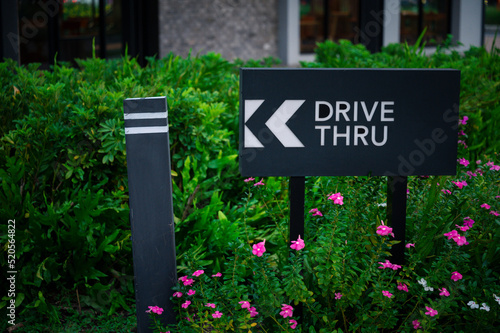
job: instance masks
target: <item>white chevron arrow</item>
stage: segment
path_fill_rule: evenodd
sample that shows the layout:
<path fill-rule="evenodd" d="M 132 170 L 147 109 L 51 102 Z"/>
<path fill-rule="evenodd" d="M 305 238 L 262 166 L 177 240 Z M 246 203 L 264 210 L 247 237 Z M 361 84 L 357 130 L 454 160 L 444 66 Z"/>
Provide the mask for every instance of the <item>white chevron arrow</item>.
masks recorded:
<path fill-rule="evenodd" d="M 261 148 L 265 147 L 262 144 L 246 125 L 244 125 L 244 148 Z M 260 106 L 265 100 L 245 100 L 244 120 L 245 124 L 248 120 Z"/>
<path fill-rule="evenodd" d="M 295 113 L 301 106 L 306 100 L 285 100 L 281 105 L 268 120 L 265 124 L 283 145 L 283 146 L 288 148 L 293 147 L 305 147 L 302 143 L 294 134 L 286 124 L 286 123 Z"/>
<path fill-rule="evenodd" d="M 265 124 L 278 140 L 282 143 L 284 147 L 305 147 L 302 143 L 294 134 L 286 124 L 286 123 L 295 113 L 306 100 L 285 100 L 281 105 L 268 120 Z M 258 139 L 245 124 L 244 126 L 244 148 L 264 148 L 263 144 Z M 244 121 L 246 123 L 249 119 L 262 104 L 265 100 L 245 100 Z"/>

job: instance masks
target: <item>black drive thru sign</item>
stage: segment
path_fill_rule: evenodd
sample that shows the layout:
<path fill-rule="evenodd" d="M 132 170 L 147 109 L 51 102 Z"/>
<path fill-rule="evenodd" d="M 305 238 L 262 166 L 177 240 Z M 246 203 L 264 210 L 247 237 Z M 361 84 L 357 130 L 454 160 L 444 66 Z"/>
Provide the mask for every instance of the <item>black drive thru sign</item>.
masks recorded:
<path fill-rule="evenodd" d="M 240 172 L 244 176 L 321 176 L 376 175 L 380 176 L 441 175 L 456 174 L 457 138 L 460 79 L 460 71 L 450 69 L 252 69 L 242 68 L 240 78 Z"/>

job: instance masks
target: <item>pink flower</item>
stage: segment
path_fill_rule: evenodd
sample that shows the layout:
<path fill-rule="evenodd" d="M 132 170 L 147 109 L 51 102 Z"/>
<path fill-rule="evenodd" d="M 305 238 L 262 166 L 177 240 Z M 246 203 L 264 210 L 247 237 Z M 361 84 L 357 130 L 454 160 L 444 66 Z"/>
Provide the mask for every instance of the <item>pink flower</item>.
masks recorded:
<path fill-rule="evenodd" d="M 335 299 L 341 299 L 343 296 L 341 293 L 335 293 Z"/>
<path fill-rule="evenodd" d="M 485 203 L 484 202 L 481 206 L 481 208 L 484 208 L 488 210 L 492 207 L 491 206 Z"/>
<path fill-rule="evenodd" d="M 392 228 L 389 227 L 384 225 L 381 225 L 377 227 L 377 229 L 376 233 L 382 236 L 385 236 L 393 233 Z"/>
<path fill-rule="evenodd" d="M 291 324 L 290 328 L 291 326 L 291 329 L 295 329 L 297 325 L 297 321 L 292 319 L 290 320 L 289 321 L 290 325 Z"/>
<path fill-rule="evenodd" d="M 211 276 L 214 277 L 220 277 L 223 275 L 219 272 L 213 275 Z"/>
<path fill-rule="evenodd" d="M 204 306 L 209 307 L 215 308 L 217 306 L 213 303 L 208 303 Z"/>
<path fill-rule="evenodd" d="M 312 209 L 308 212 L 310 213 L 313 213 L 312 216 L 323 216 L 323 214 L 316 208 Z"/>
<path fill-rule="evenodd" d="M 394 270 L 396 270 L 402 267 L 402 266 L 395 264 L 393 264 L 391 268 Z"/>
<path fill-rule="evenodd" d="M 261 257 L 266 250 L 265 247 L 265 239 L 263 242 L 259 242 L 259 243 L 253 245 L 253 248 L 252 253 L 257 256 L 260 257 Z"/>
<path fill-rule="evenodd" d="M 178 297 L 178 298 L 182 297 L 183 293 L 181 292 L 175 292 L 173 295 L 173 297 Z"/>
<path fill-rule="evenodd" d="M 181 280 L 185 286 L 190 285 L 195 281 L 192 279 L 190 279 L 186 276 L 184 276 L 178 279 Z"/>
<path fill-rule="evenodd" d="M 431 308 L 426 306 L 426 309 L 429 311 L 425 312 L 425 314 L 430 316 L 432 317 L 438 314 L 439 313 L 435 310 Z"/>
<path fill-rule="evenodd" d="M 387 297 L 390 298 L 394 295 L 388 291 L 382 291 L 382 294 Z"/>
<path fill-rule="evenodd" d="M 496 211 L 490 211 L 490 214 L 495 216 L 499 216 L 500 214 Z"/>
<path fill-rule="evenodd" d="M 459 124 L 464 125 L 466 125 L 469 118 L 468 116 L 464 116 L 460 121 L 459 119 Z"/>
<path fill-rule="evenodd" d="M 467 241 L 465 236 L 458 235 L 458 236 L 453 238 L 455 242 L 456 242 L 458 246 L 468 245 L 469 243 Z"/>
<path fill-rule="evenodd" d="M 191 303 L 192 302 L 188 300 L 182 304 L 181 307 L 187 309 L 188 307 Z"/>
<path fill-rule="evenodd" d="M 157 306 L 148 306 L 148 310 L 145 312 L 150 313 L 152 312 L 156 314 L 161 315 L 164 310 L 162 310 L 164 309 Z"/>
<path fill-rule="evenodd" d="M 466 182 L 466 181 L 457 182 L 453 181 L 451 182 L 454 183 L 457 187 L 458 185 L 459 189 L 462 189 L 463 187 L 469 185 Z"/>
<path fill-rule="evenodd" d="M 459 164 L 466 166 L 468 166 L 470 162 L 464 158 L 461 158 L 457 161 L 459 161 Z"/>
<path fill-rule="evenodd" d="M 289 305 L 283 304 L 282 305 L 282 306 L 280 314 L 281 315 L 284 317 L 282 318 L 291 317 L 293 316 L 293 307 Z"/>
<path fill-rule="evenodd" d="M 471 180 L 472 178 L 473 177 L 477 177 L 477 174 L 472 172 L 473 171 L 467 171 L 467 176 L 468 174 Z"/>
<path fill-rule="evenodd" d="M 407 243 L 405 246 L 406 248 L 415 247 L 415 243 Z"/>
<path fill-rule="evenodd" d="M 451 194 L 451 191 L 448 189 L 442 189 L 441 191 L 446 194 Z"/>
<path fill-rule="evenodd" d="M 399 290 L 403 291 L 408 292 L 408 288 L 406 284 L 402 283 L 398 283 L 398 287 L 397 285 L 398 290 Z"/>
<path fill-rule="evenodd" d="M 192 274 L 192 275 L 197 277 L 203 274 L 204 274 L 204 270 L 198 270 L 196 271 Z"/>
<path fill-rule="evenodd" d="M 239 304 L 241 304 L 241 308 L 248 308 L 246 309 L 250 308 L 250 303 L 247 301 L 240 301 Z"/>
<path fill-rule="evenodd" d="M 250 307 L 251 308 L 248 308 L 249 313 L 250 311 L 250 317 L 254 317 L 254 316 L 258 315 L 258 312 L 257 312 L 255 307 Z"/>
<path fill-rule="evenodd" d="M 461 279 L 462 279 L 463 276 L 457 271 L 456 271 L 452 273 L 451 278 L 452 280 L 457 281 Z"/>
<path fill-rule="evenodd" d="M 185 279 L 187 280 L 182 283 L 186 286 L 192 285 L 191 284 L 195 281 L 192 279 Z"/>
<path fill-rule="evenodd" d="M 441 288 L 443 289 L 439 289 L 440 291 L 439 295 L 449 297 L 447 296 L 451 296 L 450 295 L 449 291 L 445 288 Z"/>
<path fill-rule="evenodd" d="M 299 235 L 297 240 L 296 241 L 292 241 L 292 245 L 289 247 L 298 251 L 304 248 L 305 247 L 305 243 L 304 242 L 300 237 L 300 235 Z"/>
<path fill-rule="evenodd" d="M 250 182 L 256 179 L 252 177 L 245 179 L 244 182 Z"/>
<path fill-rule="evenodd" d="M 460 246 L 469 244 L 467 241 L 465 236 L 462 236 L 455 230 L 450 231 L 452 232 L 446 233 L 443 235 L 448 237 L 448 239 L 452 239 Z"/>
<path fill-rule="evenodd" d="M 334 204 L 343 205 L 343 197 L 340 192 L 338 193 L 332 194 L 328 199 L 333 201 Z"/>
<path fill-rule="evenodd" d="M 385 260 L 385 263 L 381 262 L 377 262 L 383 266 L 378 267 L 379 269 L 392 268 L 393 266 L 393 265 L 389 260 Z"/>
<path fill-rule="evenodd" d="M 471 226 L 476 222 L 469 217 L 465 217 L 463 221 L 465 226 L 468 226 L 469 228 L 473 227 Z"/>
<path fill-rule="evenodd" d="M 190 296 L 191 296 L 195 294 L 197 292 L 191 289 L 186 293 Z"/>
<path fill-rule="evenodd" d="M 465 132 L 462 130 L 461 129 L 458 133 L 459 136 L 465 136 Z"/>
<path fill-rule="evenodd" d="M 220 318 L 223 314 L 221 312 L 217 311 L 214 311 L 216 312 L 212 314 L 212 317 L 215 318 Z"/>
<path fill-rule="evenodd" d="M 417 329 L 421 327 L 420 324 L 421 323 L 417 320 L 415 320 L 412 322 L 414 329 Z"/>
<path fill-rule="evenodd" d="M 500 165 L 494 165 L 490 167 L 490 170 L 497 171 L 499 171 L 500 169 Z"/>
<path fill-rule="evenodd" d="M 458 232 L 455 230 L 450 231 L 449 233 L 445 233 L 444 236 L 448 237 L 448 239 L 451 239 L 456 237 L 459 236 Z"/>
<path fill-rule="evenodd" d="M 457 229 L 458 228 L 463 232 L 467 231 L 469 228 L 470 227 L 466 225 L 462 226 L 456 225 Z"/>
<path fill-rule="evenodd" d="M 253 186 L 262 186 L 266 184 L 263 183 L 263 179 L 262 179 L 258 182 L 253 184 Z"/>

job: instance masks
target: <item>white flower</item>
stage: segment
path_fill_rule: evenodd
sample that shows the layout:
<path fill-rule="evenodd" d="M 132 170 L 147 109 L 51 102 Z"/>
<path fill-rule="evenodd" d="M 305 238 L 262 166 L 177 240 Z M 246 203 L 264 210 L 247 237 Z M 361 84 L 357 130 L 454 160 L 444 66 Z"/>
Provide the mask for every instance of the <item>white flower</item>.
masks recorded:
<path fill-rule="evenodd" d="M 480 304 L 483 306 L 479 309 L 482 310 L 490 311 L 490 307 L 485 303 Z"/>
<path fill-rule="evenodd" d="M 418 283 L 425 287 L 427 286 L 427 281 L 423 278 L 419 280 L 418 279 Z"/>
<path fill-rule="evenodd" d="M 498 295 L 493 294 L 494 297 L 496 302 L 500 304 L 500 297 L 496 296 Z"/>
<path fill-rule="evenodd" d="M 380 203 L 378 204 L 377 205 L 377 206 L 382 207 L 386 207 L 387 205 L 387 203 Z"/>
<path fill-rule="evenodd" d="M 421 278 L 421 279 L 417 281 L 417 282 L 423 286 L 425 291 L 433 291 L 434 289 L 433 287 L 427 286 L 427 281 L 423 278 Z"/>
<path fill-rule="evenodd" d="M 476 302 L 472 301 L 470 301 L 466 304 L 472 308 L 470 309 L 479 308 L 479 306 Z"/>

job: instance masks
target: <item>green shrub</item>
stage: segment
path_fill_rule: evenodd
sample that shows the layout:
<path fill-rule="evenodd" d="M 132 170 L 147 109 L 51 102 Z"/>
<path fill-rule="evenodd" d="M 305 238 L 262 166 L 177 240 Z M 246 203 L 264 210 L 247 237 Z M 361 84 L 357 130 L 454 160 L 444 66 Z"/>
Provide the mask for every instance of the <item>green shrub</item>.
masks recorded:
<path fill-rule="evenodd" d="M 168 99 L 176 227 L 178 233 L 186 242 L 177 242 L 180 254 L 197 241 L 206 250 L 213 237 L 225 238 L 219 234 L 236 228 L 224 215 L 236 216 L 243 213 L 233 207 L 234 196 L 244 184 L 234 177 L 237 173 L 238 89 L 237 68 L 216 54 L 184 59 L 171 54 L 160 60 L 149 59 L 148 66 L 141 68 L 134 59 L 104 60 L 96 58 L 77 61 L 79 68 L 72 68 L 65 64 L 56 64 L 51 71 L 40 71 L 35 64 L 20 67 L 10 60 L 0 63 L 0 81 L 5 92 L 1 97 L 0 126 L 0 217 L 4 220 L 16 219 L 16 267 L 22 267 L 17 277 L 18 312 L 34 307 L 57 322 L 56 294 L 70 294 L 73 299 L 106 313 L 112 313 L 119 308 L 127 309 L 133 298 L 130 232 L 128 216 L 127 174 L 123 112 L 124 98 L 165 95 Z M 7 241 L 7 226 L 2 224 L 1 242 Z M 209 246 L 216 256 L 222 253 L 220 247 Z M 213 225 L 221 226 L 221 231 L 212 232 Z M 0 262 L 4 268 L 7 257 L 2 255 Z M 4 308 L 8 299 L 4 298 L 0 306 Z"/>
<path fill-rule="evenodd" d="M 131 97 L 168 96 L 175 224 L 179 272 L 185 276 L 204 266 L 206 270 L 230 272 L 236 284 L 219 286 L 230 296 L 243 291 L 265 298 L 275 289 L 280 299 L 303 301 L 307 290 L 313 292 L 320 307 L 336 302 L 313 288 L 318 281 L 314 266 L 330 270 L 340 262 L 324 262 L 323 246 L 336 251 L 347 238 L 353 247 L 346 249 L 343 260 L 360 261 L 341 280 L 324 283 L 329 291 L 360 281 L 358 289 L 378 288 L 374 284 L 372 248 L 381 256 L 390 245 L 373 236 L 373 222 L 384 218 L 384 209 L 372 205 L 365 211 L 366 200 L 384 197 L 379 178 L 310 178 L 308 200 L 312 207 L 326 209 L 324 193 L 341 189 L 353 199 L 353 209 L 333 211 L 329 215 L 335 222 L 310 219 L 306 236 L 316 244 L 289 263 L 287 244 L 287 179 L 266 179 L 265 196 L 248 189 L 242 201 L 245 185 L 238 172 L 238 109 L 239 89 L 238 66 L 275 66 L 275 59 L 230 63 L 217 54 L 183 58 L 170 54 L 161 60 L 150 59 L 143 69 L 130 57 L 114 60 L 90 59 L 77 61 L 79 69 L 60 62 L 49 71 L 38 70 L 38 65 L 18 66 L 10 59 L 0 63 L 0 82 L 3 93 L 0 98 L 0 219 L 16 219 L 16 254 L 17 294 L 18 313 L 37 311 L 53 321 L 59 320 L 60 298 L 110 314 L 133 303 L 133 293 L 125 142 L 124 138 L 123 99 Z M 500 143 L 498 128 L 499 58 L 497 52 L 487 53 L 483 48 L 472 48 L 463 54 L 451 51 L 445 45 L 428 58 L 419 46 L 389 45 L 381 53 L 371 54 L 361 45 L 327 42 L 317 46 L 317 63 L 304 63 L 302 67 L 376 67 L 457 68 L 462 72 L 461 106 L 462 132 L 459 156 L 475 162 L 486 154 L 494 159 Z M 432 265 L 447 267 L 451 259 L 460 261 L 471 275 L 497 294 L 490 282 L 499 270 L 498 221 L 494 220 L 471 232 L 478 245 L 461 252 L 448 252 L 441 234 L 460 219 L 483 211 L 470 204 L 472 197 L 486 201 L 486 191 L 495 191 L 495 172 L 474 180 L 465 189 L 441 200 L 439 190 L 450 186 L 450 178 L 436 177 L 428 181 L 412 178 L 409 187 L 419 195 L 409 196 L 408 227 L 421 245 L 412 257 L 421 276 L 428 276 Z M 369 320 L 355 316 L 372 307 L 374 303 L 361 297 L 357 289 L 348 299 L 356 302 L 336 310 L 348 309 L 353 317 L 346 317 L 352 325 L 369 324 Z M 249 245 L 265 239 L 270 255 L 257 263 L 248 251 Z M 268 274 L 266 289 L 260 289 L 248 282 L 264 283 L 251 277 L 256 264 Z M 331 329 L 338 313 L 328 312 L 308 319 L 314 324 L 322 320 Z M 1 223 L 0 241 L 8 243 L 7 225 Z M 275 301 L 262 303 L 266 314 L 275 311 Z M 2 267 L 7 266 L 6 245 L 0 259 Z M 306 273 L 303 278 L 289 267 L 300 267 Z M 243 315 L 238 325 L 252 324 Z M 0 308 L 4 309 L 8 298 L 0 300 Z M 370 274 L 356 275 L 366 268 Z M 333 235 L 328 228 L 337 228 Z"/>
<path fill-rule="evenodd" d="M 248 183 L 249 198 L 257 197 L 263 206 L 276 206 L 268 211 L 277 223 L 276 232 L 263 239 L 242 227 L 240 237 L 226 246 L 231 253 L 222 270 L 215 270 L 198 258 L 194 250 L 183 253 L 188 264 L 172 294 L 176 308 L 178 324 L 167 328 L 158 325 L 156 332 L 196 332 L 213 329 L 219 332 L 231 331 L 296 332 L 377 332 L 382 330 L 390 332 L 413 331 L 416 325 L 420 331 L 461 332 L 495 332 L 500 322 L 500 285 L 500 236 L 499 187 L 500 183 L 498 159 L 491 160 L 485 157 L 483 162 L 469 164 L 461 158 L 457 177 L 409 177 L 408 211 L 406 241 L 406 262 L 400 266 L 392 264 L 389 249 L 399 241 L 393 241 L 388 228 L 384 233 L 386 183 L 384 177 L 308 177 L 306 185 L 306 228 L 303 237 L 305 248 L 290 249 L 287 230 L 288 218 L 275 199 L 279 179 L 267 178 L 261 186 L 255 187 L 256 181 Z M 334 193 L 342 196 L 342 202 L 332 201 Z M 285 310 L 287 306 L 294 308 L 290 317 Z M 159 312 L 150 314 L 155 321 Z M 450 236 L 454 230 L 460 237 Z M 255 250 L 264 247 L 264 253 Z"/>

